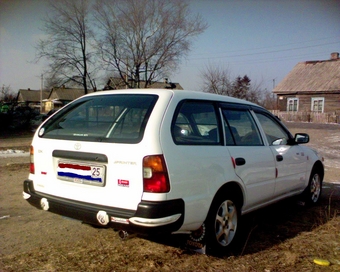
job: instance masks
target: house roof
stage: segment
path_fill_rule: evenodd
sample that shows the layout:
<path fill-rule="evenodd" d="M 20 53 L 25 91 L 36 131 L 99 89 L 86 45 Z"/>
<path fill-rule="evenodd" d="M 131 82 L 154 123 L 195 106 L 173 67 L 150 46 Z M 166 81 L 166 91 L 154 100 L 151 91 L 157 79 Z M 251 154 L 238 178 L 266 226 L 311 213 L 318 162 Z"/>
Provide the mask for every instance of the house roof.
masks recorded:
<path fill-rule="evenodd" d="M 21 89 L 19 89 L 17 97 L 17 102 L 40 102 L 40 90 Z M 42 91 L 42 99 L 46 99 L 48 97 L 49 93 L 49 91 Z"/>
<path fill-rule="evenodd" d="M 151 84 L 149 84 L 147 88 L 162 89 L 168 88 L 183 90 L 182 86 L 178 83 L 174 83 L 158 82 L 151 82 Z M 125 83 L 124 82 L 121 78 L 115 77 L 110 77 L 104 90 L 107 89 L 125 89 L 126 87 Z M 143 85 L 144 87 L 145 81 L 140 81 L 142 87 Z"/>
<path fill-rule="evenodd" d="M 67 101 L 71 101 L 84 95 L 85 94 L 84 89 L 72 88 L 53 88 L 50 93 L 48 99 L 52 100 L 56 99 L 57 100 Z M 94 92 L 92 90 L 88 90 L 88 93 Z"/>
<path fill-rule="evenodd" d="M 332 53 L 332 57 L 330 60 L 316 61 L 307 61 L 298 63 L 286 77 L 274 88 L 273 93 L 280 94 L 287 94 L 310 93 L 340 93 L 340 59 L 338 53 Z"/>
<path fill-rule="evenodd" d="M 178 83 L 173 83 L 157 82 L 153 82 L 152 84 L 147 87 L 149 88 L 162 89 L 166 88 L 167 89 L 174 89 L 183 90 L 183 87 Z"/>

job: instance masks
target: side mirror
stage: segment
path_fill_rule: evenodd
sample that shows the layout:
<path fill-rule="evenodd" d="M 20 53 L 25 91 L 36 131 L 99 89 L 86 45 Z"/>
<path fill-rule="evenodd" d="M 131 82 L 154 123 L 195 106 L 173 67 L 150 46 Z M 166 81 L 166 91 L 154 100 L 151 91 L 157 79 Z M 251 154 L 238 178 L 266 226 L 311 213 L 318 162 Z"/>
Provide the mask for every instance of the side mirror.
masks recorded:
<path fill-rule="evenodd" d="M 309 142 L 309 138 L 310 139 L 308 134 L 304 133 L 297 133 L 296 135 L 295 133 L 294 141 L 299 144 L 304 144 Z"/>

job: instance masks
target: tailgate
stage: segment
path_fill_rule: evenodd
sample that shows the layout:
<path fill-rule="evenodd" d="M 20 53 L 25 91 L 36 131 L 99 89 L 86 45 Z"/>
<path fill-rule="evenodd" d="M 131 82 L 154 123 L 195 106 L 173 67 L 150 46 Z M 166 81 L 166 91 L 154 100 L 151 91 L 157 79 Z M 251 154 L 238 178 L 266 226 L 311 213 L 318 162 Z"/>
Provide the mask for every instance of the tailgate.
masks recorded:
<path fill-rule="evenodd" d="M 84 202 L 126 209 L 136 209 L 138 204 L 141 200 L 143 190 L 142 167 L 142 156 L 136 147 L 133 152 L 127 152 L 126 145 L 109 143 L 94 143 L 66 141 L 55 141 L 54 145 L 48 142 L 52 140 L 39 140 L 39 146 L 34 146 L 35 174 L 30 176 L 34 183 L 35 189 L 40 192 L 56 196 Z M 77 152 L 74 147 L 81 148 Z"/>

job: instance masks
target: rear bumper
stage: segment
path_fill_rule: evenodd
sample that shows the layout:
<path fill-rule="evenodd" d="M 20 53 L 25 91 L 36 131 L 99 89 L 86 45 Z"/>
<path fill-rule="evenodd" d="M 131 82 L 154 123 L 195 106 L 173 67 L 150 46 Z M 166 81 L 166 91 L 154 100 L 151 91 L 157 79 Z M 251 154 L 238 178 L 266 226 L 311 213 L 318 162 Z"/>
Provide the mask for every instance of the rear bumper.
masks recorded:
<path fill-rule="evenodd" d="M 32 180 L 25 180 L 23 186 L 23 197 L 32 205 L 37 208 L 61 215 L 79 220 L 90 224 L 115 228 L 115 229 L 144 234 L 170 233 L 176 231 L 182 226 L 184 219 L 184 201 L 180 199 L 165 201 L 141 201 L 138 205 L 137 210 L 130 210 L 115 208 L 108 206 L 99 205 L 71 200 L 40 193 L 35 191 Z"/>

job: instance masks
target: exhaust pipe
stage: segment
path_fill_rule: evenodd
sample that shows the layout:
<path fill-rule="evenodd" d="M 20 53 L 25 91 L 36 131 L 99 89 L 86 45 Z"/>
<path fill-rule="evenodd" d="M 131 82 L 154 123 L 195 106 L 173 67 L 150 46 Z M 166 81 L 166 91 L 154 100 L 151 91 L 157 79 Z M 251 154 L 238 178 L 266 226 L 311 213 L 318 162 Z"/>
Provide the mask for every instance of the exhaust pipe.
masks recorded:
<path fill-rule="evenodd" d="M 126 240 L 135 236 L 136 236 L 136 235 L 132 233 L 128 233 L 128 232 L 123 230 L 119 230 L 118 233 L 119 236 L 121 240 Z"/>

